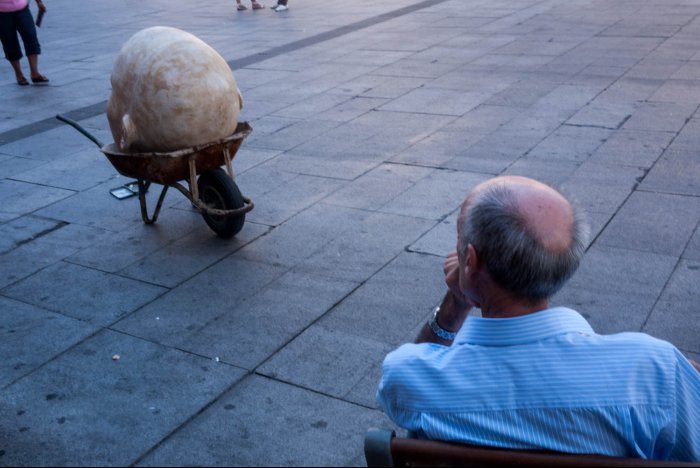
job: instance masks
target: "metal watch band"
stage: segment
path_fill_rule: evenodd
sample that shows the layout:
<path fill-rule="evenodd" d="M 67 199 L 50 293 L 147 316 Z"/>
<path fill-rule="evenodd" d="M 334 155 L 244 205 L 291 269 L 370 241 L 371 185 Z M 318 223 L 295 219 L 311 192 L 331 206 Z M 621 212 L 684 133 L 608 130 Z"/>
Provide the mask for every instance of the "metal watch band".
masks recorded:
<path fill-rule="evenodd" d="M 441 328 L 437 322 L 437 318 L 440 310 L 440 306 L 437 306 L 434 311 L 432 317 L 429 319 L 428 324 L 432 331 L 439 337 L 445 340 L 453 341 L 458 333 L 448 331 Z"/>

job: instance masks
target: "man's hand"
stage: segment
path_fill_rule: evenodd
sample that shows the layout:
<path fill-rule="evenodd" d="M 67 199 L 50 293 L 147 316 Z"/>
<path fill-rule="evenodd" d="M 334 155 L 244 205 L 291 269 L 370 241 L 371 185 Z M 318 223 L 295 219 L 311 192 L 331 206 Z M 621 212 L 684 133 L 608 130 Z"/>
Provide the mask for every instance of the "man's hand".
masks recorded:
<path fill-rule="evenodd" d="M 459 284 L 459 261 L 457 251 L 452 251 L 447 256 L 443 266 L 443 269 L 445 277 L 445 281 L 449 291 L 454 297 L 457 306 L 465 308 L 472 307 L 462 293 Z"/>
<path fill-rule="evenodd" d="M 42 0 L 36 0 L 36 3 L 39 11 L 42 12 L 46 12 L 46 8 Z"/>
<path fill-rule="evenodd" d="M 459 286 L 459 265 L 458 256 L 456 251 L 452 251 L 447 256 L 443 266 L 443 270 L 445 275 L 445 280 L 448 290 L 443 299 L 440 305 L 440 310 L 438 318 L 438 325 L 447 331 L 456 332 L 460 329 L 472 306 L 462 293 Z M 452 343 L 438 337 L 426 323 L 416 339 L 416 343 L 427 342 L 432 342 L 449 346 Z"/>

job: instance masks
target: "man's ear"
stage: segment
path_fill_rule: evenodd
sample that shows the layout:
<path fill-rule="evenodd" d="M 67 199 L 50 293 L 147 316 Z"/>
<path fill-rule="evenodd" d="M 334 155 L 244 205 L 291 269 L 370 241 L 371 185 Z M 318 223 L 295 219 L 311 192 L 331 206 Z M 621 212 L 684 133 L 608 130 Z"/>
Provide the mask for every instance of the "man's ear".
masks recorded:
<path fill-rule="evenodd" d="M 476 250 L 472 244 L 468 244 L 466 251 L 465 272 L 466 275 L 471 276 L 477 273 L 480 267 L 480 262 Z"/>

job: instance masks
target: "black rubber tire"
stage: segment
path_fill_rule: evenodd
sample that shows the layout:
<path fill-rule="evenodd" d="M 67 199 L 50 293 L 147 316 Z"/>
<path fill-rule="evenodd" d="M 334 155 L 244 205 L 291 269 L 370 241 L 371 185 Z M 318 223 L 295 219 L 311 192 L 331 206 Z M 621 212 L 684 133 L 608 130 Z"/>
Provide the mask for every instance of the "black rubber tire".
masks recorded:
<path fill-rule="evenodd" d="M 236 184 L 221 167 L 208 171 L 200 175 L 197 183 L 199 192 L 200 200 L 208 206 L 212 208 L 229 210 L 244 207 L 245 203 L 242 195 Z M 223 238 L 229 238 L 237 234 L 243 227 L 245 220 L 245 214 L 221 216 L 208 214 L 203 212 L 202 215 L 208 226 L 219 236 Z"/>

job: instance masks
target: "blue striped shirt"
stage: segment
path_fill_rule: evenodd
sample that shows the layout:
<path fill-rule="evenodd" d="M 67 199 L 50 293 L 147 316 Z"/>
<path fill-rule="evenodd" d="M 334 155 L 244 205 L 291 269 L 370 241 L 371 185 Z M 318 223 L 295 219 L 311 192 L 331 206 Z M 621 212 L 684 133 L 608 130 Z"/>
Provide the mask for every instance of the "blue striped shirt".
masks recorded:
<path fill-rule="evenodd" d="M 542 449 L 574 453 L 591 453 L 642 458 L 696 461 L 700 459 L 700 374 L 672 344 L 641 333 L 596 334 L 585 319 L 574 310 L 558 307 L 514 318 L 494 319 L 471 317 L 467 319 L 451 347 L 431 343 L 405 344 L 386 356 L 376 401 L 396 424 L 425 438 L 507 448 Z"/>

